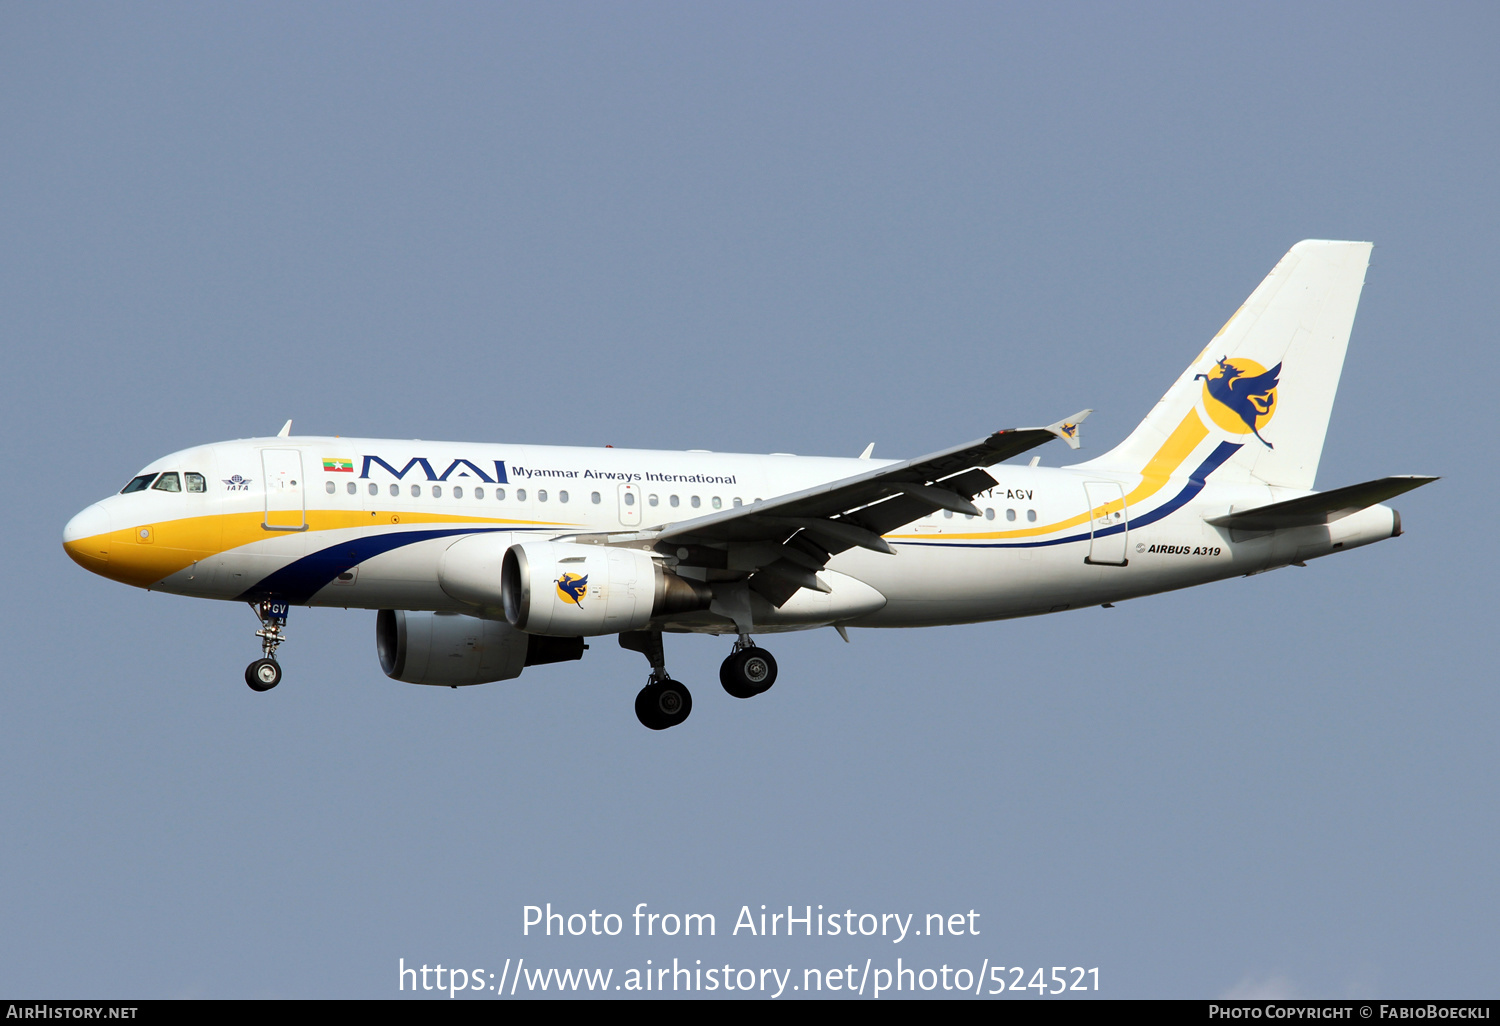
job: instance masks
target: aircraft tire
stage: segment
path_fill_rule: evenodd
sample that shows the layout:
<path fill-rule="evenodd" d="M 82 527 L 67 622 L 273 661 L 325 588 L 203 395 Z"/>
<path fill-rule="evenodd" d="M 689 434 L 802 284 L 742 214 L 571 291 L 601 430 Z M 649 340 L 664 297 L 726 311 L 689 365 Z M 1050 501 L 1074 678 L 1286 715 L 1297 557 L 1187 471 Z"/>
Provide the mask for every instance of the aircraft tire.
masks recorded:
<path fill-rule="evenodd" d="M 638 693 L 635 703 L 636 714 L 641 724 L 652 730 L 663 730 L 679 724 L 686 720 L 691 711 L 692 703 L 691 693 L 685 686 L 674 680 L 667 679 L 656 683 L 649 684 Z"/>
<path fill-rule="evenodd" d="M 748 647 L 733 653 L 721 664 L 720 678 L 724 689 L 733 697 L 744 699 L 751 698 L 768 690 L 776 681 L 778 669 L 773 656 L 766 650 L 756 647 Z"/>
<path fill-rule="evenodd" d="M 252 663 L 246 668 L 245 677 L 247 685 L 253 690 L 259 692 L 269 691 L 280 683 L 282 676 L 282 671 L 275 659 L 263 658 Z"/>

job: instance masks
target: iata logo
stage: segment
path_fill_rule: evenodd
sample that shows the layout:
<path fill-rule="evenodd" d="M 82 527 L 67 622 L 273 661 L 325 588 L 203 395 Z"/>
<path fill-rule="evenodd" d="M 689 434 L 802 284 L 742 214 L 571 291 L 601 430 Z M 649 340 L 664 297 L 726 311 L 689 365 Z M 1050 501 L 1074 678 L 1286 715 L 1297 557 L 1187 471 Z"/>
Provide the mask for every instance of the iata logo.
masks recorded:
<path fill-rule="evenodd" d="M 247 491 L 252 479 L 243 478 L 240 474 L 235 474 L 229 479 L 222 479 L 227 491 Z"/>
<path fill-rule="evenodd" d="M 561 578 L 556 581 L 558 597 L 577 606 L 581 606 L 581 602 L 587 593 L 587 575 L 582 576 L 571 573 L 564 573 Z"/>
<path fill-rule="evenodd" d="M 1282 363 L 1269 370 L 1250 360 L 1241 358 L 1229 359 L 1220 359 L 1209 373 L 1195 375 L 1195 379 L 1204 379 L 1203 398 L 1205 410 L 1220 428 L 1235 434 L 1252 433 L 1269 448 L 1275 447 L 1258 433 L 1274 415 L 1277 402 L 1277 389 Z"/>

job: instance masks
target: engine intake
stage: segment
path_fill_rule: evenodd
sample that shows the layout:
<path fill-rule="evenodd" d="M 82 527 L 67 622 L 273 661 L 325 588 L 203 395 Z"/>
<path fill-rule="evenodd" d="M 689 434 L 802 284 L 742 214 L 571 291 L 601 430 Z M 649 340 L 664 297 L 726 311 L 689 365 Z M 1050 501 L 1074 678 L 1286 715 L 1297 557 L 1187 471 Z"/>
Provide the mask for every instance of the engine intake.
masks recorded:
<path fill-rule="evenodd" d="M 377 649 L 382 669 L 388 677 L 408 683 L 444 686 L 468 686 L 516 678 L 526 666 L 580 659 L 585 646 L 582 637 L 540 637 L 520 632 L 506 623 L 447 612 L 414 612 L 398 610 L 379 610 L 376 623 Z"/>

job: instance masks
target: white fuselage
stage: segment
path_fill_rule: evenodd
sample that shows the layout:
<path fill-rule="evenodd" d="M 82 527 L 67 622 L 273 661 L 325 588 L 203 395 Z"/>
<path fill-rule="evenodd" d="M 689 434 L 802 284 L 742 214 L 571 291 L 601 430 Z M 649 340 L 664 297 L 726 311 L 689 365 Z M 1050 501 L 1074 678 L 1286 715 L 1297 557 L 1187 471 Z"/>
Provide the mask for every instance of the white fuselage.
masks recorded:
<path fill-rule="evenodd" d="M 375 609 L 477 611 L 444 590 L 438 574 L 443 555 L 454 543 L 477 534 L 538 540 L 581 533 L 638 532 L 834 481 L 882 466 L 884 461 L 809 457 L 315 437 L 249 439 L 187 449 L 151 463 L 141 474 L 177 474 L 177 491 L 154 486 L 104 499 L 73 518 L 64 541 L 74 559 L 96 573 L 146 588 L 197 597 Z M 1190 447 L 1166 471 L 1148 475 L 1075 467 L 993 466 L 996 486 L 974 497 L 980 517 L 939 512 L 885 535 L 895 556 L 856 548 L 835 556 L 822 574 L 832 593 L 814 602 L 814 592 L 756 623 L 757 630 L 799 629 L 831 623 L 867 627 L 906 627 L 984 621 L 1089 606 L 1256 572 L 1390 537 L 1400 529 L 1391 509 L 1378 505 L 1323 526 L 1245 533 L 1212 526 L 1204 519 L 1305 494 L 1249 484 L 1216 484 L 1211 473 L 1227 458 Z M 660 624 L 669 630 L 733 631 L 724 618 L 701 615 Z M 713 577 L 684 565 L 678 573 Z"/>

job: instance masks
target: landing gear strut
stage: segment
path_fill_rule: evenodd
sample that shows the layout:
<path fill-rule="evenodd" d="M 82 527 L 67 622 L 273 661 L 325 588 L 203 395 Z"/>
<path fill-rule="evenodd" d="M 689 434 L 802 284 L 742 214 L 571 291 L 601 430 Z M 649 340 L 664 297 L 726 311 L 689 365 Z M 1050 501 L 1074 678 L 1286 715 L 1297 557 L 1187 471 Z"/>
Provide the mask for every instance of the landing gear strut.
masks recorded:
<path fill-rule="evenodd" d="M 256 636 L 262 639 L 263 657 L 249 664 L 245 672 L 246 683 L 253 690 L 259 692 L 268 691 L 278 685 L 282 678 L 282 671 L 275 657 L 276 650 L 285 639 L 284 632 L 288 608 L 287 603 L 279 600 L 264 599 L 250 604 L 261 622 L 261 629 L 256 632 Z"/>
<path fill-rule="evenodd" d="M 619 635 L 619 644 L 625 649 L 639 652 L 647 658 L 652 668 L 647 684 L 638 694 L 635 701 L 636 715 L 643 725 L 654 730 L 663 730 L 682 723 L 692 710 L 692 695 L 685 686 L 669 677 L 665 669 L 661 631 L 629 631 Z"/>
<path fill-rule="evenodd" d="M 742 634 L 731 653 L 721 665 L 720 678 L 724 689 L 733 697 L 746 699 L 765 692 L 774 684 L 777 676 L 777 664 L 769 652 L 754 645 L 748 635 Z"/>

